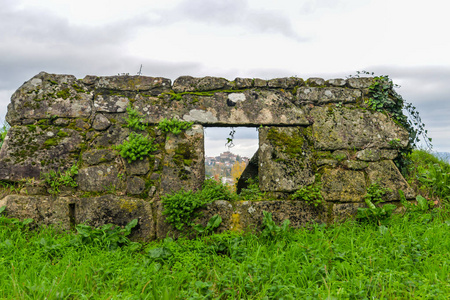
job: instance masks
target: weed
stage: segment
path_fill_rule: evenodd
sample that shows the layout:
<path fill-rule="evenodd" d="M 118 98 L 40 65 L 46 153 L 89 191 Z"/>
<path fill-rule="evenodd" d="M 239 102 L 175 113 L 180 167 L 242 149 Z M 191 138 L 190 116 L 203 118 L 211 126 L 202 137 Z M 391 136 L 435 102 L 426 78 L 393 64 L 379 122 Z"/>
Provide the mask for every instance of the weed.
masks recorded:
<path fill-rule="evenodd" d="M 310 185 L 304 187 L 300 187 L 292 196 L 293 199 L 296 199 L 301 200 L 305 202 L 310 205 L 314 205 L 316 207 L 320 206 L 318 205 L 323 205 L 324 200 L 322 195 L 321 192 L 321 185 L 320 181 L 316 181 L 316 182 Z"/>
<path fill-rule="evenodd" d="M 138 159 L 143 160 L 147 156 L 151 156 L 150 153 L 157 150 L 157 148 L 154 143 L 154 139 L 150 137 L 144 136 L 144 135 L 131 132 L 127 140 L 126 140 L 121 144 L 114 147 L 119 150 L 119 154 L 130 163 Z"/>
<path fill-rule="evenodd" d="M 7 132 L 10 127 L 8 123 L 4 122 L 2 126 L 1 128 L 0 126 L 0 150 L 1 148 L 3 143 L 6 137 Z"/>
<path fill-rule="evenodd" d="M 49 173 L 41 173 L 41 177 L 49 187 L 49 192 L 55 195 L 60 192 L 60 187 L 63 186 L 77 187 L 78 185 L 73 177 L 78 173 L 78 165 L 73 165 L 68 169 L 64 172 L 51 170 Z"/>
<path fill-rule="evenodd" d="M 130 242 L 127 236 L 131 234 L 132 228 L 136 227 L 138 223 L 138 219 L 132 219 L 124 228 L 111 224 L 106 224 L 98 228 L 93 227 L 83 224 L 78 224 L 75 228 L 78 234 L 74 242 L 75 244 L 92 245 L 104 245 L 110 250 L 116 250 L 118 247 L 129 244 Z M 134 248 L 138 247 L 137 243 Z"/>
<path fill-rule="evenodd" d="M 383 197 L 386 193 L 392 191 L 389 189 L 380 187 L 379 183 L 373 183 L 367 188 L 367 192 L 364 198 L 367 207 L 362 208 L 358 208 L 356 219 L 365 220 L 371 222 L 377 222 L 379 225 L 384 220 L 390 217 L 396 208 L 395 204 L 386 204 L 382 206 L 380 204 L 384 202 Z"/>
<path fill-rule="evenodd" d="M 235 196 L 230 191 L 227 187 L 211 179 L 204 180 L 203 188 L 197 192 L 181 190 L 175 193 L 166 195 L 162 197 L 162 201 L 164 208 L 163 214 L 166 215 L 166 222 L 172 225 L 178 230 L 184 230 L 193 226 L 194 226 L 194 220 L 200 216 L 199 210 L 203 208 L 208 204 L 216 200 L 234 200 Z M 215 222 L 219 222 L 215 219 L 209 228 L 214 227 Z"/>
<path fill-rule="evenodd" d="M 127 117 L 125 120 L 127 123 L 126 127 L 131 128 L 137 130 L 143 130 L 147 129 L 148 125 L 149 124 L 145 123 L 143 118 L 141 114 L 135 109 L 130 105 L 126 107 L 127 113 Z"/>
<path fill-rule="evenodd" d="M 165 118 L 158 123 L 158 128 L 162 131 L 167 133 L 170 132 L 176 135 L 180 134 L 183 131 L 190 129 L 194 123 L 195 122 L 191 122 L 181 121 L 175 118 L 173 118 L 170 120 L 166 118 Z"/>
<path fill-rule="evenodd" d="M 247 179 L 246 183 L 248 184 L 247 187 L 242 189 L 238 196 L 239 200 L 250 201 L 261 200 L 265 199 L 266 193 L 267 192 L 262 192 L 259 187 L 259 178 L 257 177 L 255 178 L 251 178 Z"/>
<path fill-rule="evenodd" d="M 286 238 L 289 232 L 290 232 L 290 228 L 289 226 L 290 222 L 288 219 L 284 220 L 281 226 L 276 225 L 272 218 L 272 213 L 267 212 L 263 210 L 263 228 L 260 234 L 261 237 L 268 240 L 275 240 L 283 238 Z"/>

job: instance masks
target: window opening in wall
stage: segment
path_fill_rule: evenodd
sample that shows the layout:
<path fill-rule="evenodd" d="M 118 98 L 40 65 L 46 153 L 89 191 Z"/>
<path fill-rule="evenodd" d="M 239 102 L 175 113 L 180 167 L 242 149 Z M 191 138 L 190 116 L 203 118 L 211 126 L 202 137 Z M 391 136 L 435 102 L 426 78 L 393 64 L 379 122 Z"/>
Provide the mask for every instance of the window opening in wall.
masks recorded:
<path fill-rule="evenodd" d="M 205 136 L 205 174 L 206 178 L 213 178 L 218 181 L 220 180 L 225 184 L 229 185 L 235 191 L 237 181 L 258 149 L 258 128 L 254 127 L 206 127 L 204 132 Z"/>

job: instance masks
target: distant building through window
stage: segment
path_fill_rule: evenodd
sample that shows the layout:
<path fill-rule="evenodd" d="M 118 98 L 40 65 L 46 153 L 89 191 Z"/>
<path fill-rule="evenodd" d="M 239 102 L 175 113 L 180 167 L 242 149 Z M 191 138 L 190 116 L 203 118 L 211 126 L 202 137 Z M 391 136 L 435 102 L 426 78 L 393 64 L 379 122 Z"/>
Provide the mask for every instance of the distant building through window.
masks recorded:
<path fill-rule="evenodd" d="M 205 127 L 205 172 L 206 178 L 213 178 L 231 186 L 235 186 L 235 184 L 247 165 L 249 161 L 258 149 L 258 132 L 257 128 L 251 127 L 237 127 L 233 128 L 227 127 Z M 230 138 L 231 131 L 234 131 L 231 148 L 227 139 Z"/>

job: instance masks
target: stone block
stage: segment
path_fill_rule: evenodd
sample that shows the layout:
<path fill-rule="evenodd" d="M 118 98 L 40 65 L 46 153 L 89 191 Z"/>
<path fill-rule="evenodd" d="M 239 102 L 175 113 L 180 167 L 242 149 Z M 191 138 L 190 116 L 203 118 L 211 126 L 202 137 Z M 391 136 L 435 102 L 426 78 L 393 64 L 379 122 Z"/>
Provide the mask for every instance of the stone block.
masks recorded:
<path fill-rule="evenodd" d="M 110 195 L 103 195 L 105 196 L 81 198 L 73 200 L 74 206 L 73 208 L 74 220 L 77 224 L 84 223 L 91 226 L 99 227 L 105 224 L 114 224 L 123 227 L 134 219 L 138 219 L 138 225 L 132 230 L 131 239 L 137 241 L 147 242 L 156 239 L 155 221 L 153 215 L 153 211 L 151 203 L 140 199 L 122 196 Z"/>
<path fill-rule="evenodd" d="M 310 116 L 313 120 L 313 135 L 314 145 L 317 150 L 358 149 L 373 148 L 373 147 L 389 149 L 392 147 L 390 141 L 398 139 L 401 147 L 407 147 L 409 140 L 409 135 L 407 131 L 390 119 L 385 114 L 359 109 L 351 109 L 343 107 L 338 109 L 330 107 L 320 107 L 316 106 L 310 110 Z"/>
<path fill-rule="evenodd" d="M 232 224 L 234 229 L 247 230 L 261 230 L 263 222 L 263 210 L 272 213 L 272 218 L 279 226 L 284 220 L 289 219 L 291 227 L 298 228 L 304 226 L 313 222 L 322 223 L 326 222 L 327 215 L 325 206 L 316 207 L 301 201 L 273 200 L 275 201 L 244 201 L 237 204 L 233 215 L 234 215 Z"/>
<path fill-rule="evenodd" d="M 51 224 L 60 226 L 65 229 L 70 229 L 71 226 L 70 219 L 69 203 L 71 203 L 71 199 L 66 197 L 60 197 L 56 198 L 49 196 L 40 196 L 18 195 L 12 194 L 0 199 L 0 207 L 6 206 L 5 212 L 8 217 L 13 218 L 17 218 L 23 221 L 24 219 L 31 218 L 39 225 L 51 225 Z"/>
<path fill-rule="evenodd" d="M 77 82 L 75 77 L 71 75 L 58 75 L 41 72 L 25 83 L 11 96 L 11 104 L 8 108 L 6 119 L 10 125 L 20 125 L 23 119 L 30 119 L 34 120 L 55 118 L 56 117 L 68 118 L 89 117 L 92 110 L 92 102 L 93 94 L 90 92 L 80 87 L 81 83 Z"/>
<path fill-rule="evenodd" d="M 386 194 L 385 201 L 393 201 L 400 200 L 398 190 L 402 190 L 404 192 L 406 199 L 414 199 L 415 193 L 406 181 L 394 163 L 390 160 L 383 160 L 376 162 L 369 162 L 369 165 L 367 169 L 367 173 L 371 183 L 378 183 L 381 187 L 390 189 L 391 191 Z"/>
<path fill-rule="evenodd" d="M 330 79 L 325 82 L 327 86 L 328 85 L 331 86 L 342 87 L 346 85 L 346 80 L 341 78 L 336 78 L 338 79 Z"/>
<path fill-rule="evenodd" d="M 51 170 L 64 170 L 77 163 L 79 152 L 84 142 L 80 132 L 71 129 L 54 126 L 42 126 L 28 125 L 26 126 L 14 126 L 9 129 L 7 136 L 0 152 L 0 180 L 18 181 L 23 178 L 34 178 L 39 179 L 41 173 L 47 173 Z"/>
<path fill-rule="evenodd" d="M 89 165 L 96 165 L 100 163 L 107 162 L 109 162 L 115 159 L 118 155 L 116 151 L 109 149 L 94 149 L 83 152 L 82 157 L 83 162 L 87 163 Z"/>
<path fill-rule="evenodd" d="M 175 192 L 183 188 L 187 190 L 196 190 L 200 188 L 205 177 L 204 158 L 204 140 L 203 127 L 200 125 L 194 125 L 191 129 L 176 135 L 168 133 L 165 144 L 163 166 L 161 177 L 161 195 Z"/>
<path fill-rule="evenodd" d="M 347 86 L 351 88 L 360 89 L 365 89 L 371 86 L 373 82 L 373 78 L 371 77 L 361 77 L 359 78 L 348 78 L 347 81 Z"/>
<path fill-rule="evenodd" d="M 125 181 L 119 178 L 119 167 L 115 164 L 108 163 L 106 164 L 98 165 L 84 168 L 80 169 L 77 176 L 77 182 L 80 190 L 90 192 L 98 192 L 111 191 L 124 190 L 125 186 Z"/>
<path fill-rule="evenodd" d="M 366 193 L 366 185 L 364 173 L 361 171 L 337 169 L 330 169 L 326 168 L 321 176 L 322 188 L 321 192 L 323 197 L 327 201 L 352 202 L 362 202 L 363 198 Z"/>
<path fill-rule="evenodd" d="M 354 103 L 362 98 L 362 94 L 360 90 L 347 89 L 335 87 L 324 87 L 320 88 L 314 87 L 301 87 L 297 89 L 297 98 L 299 103 L 308 102 L 321 104 L 324 103 L 337 102 L 350 103 Z"/>
<path fill-rule="evenodd" d="M 264 191 L 277 192 L 292 192 L 296 190 L 301 186 L 305 186 L 314 182 L 315 176 L 313 170 L 313 160 L 312 149 L 310 146 L 310 134 L 307 128 L 295 127 L 265 127 L 259 129 L 259 175 L 260 189 Z"/>
<path fill-rule="evenodd" d="M 156 90 L 158 94 L 162 92 L 166 92 L 170 91 L 171 87 L 171 80 L 166 78 L 158 77 L 136 76 L 122 75 L 120 76 L 102 76 L 98 77 L 93 80 L 90 77 L 88 81 L 90 84 L 94 84 L 96 89 L 99 89 L 115 91 L 130 91 L 134 92 L 145 91 L 149 91 Z"/>
<path fill-rule="evenodd" d="M 325 84 L 325 80 L 323 78 L 313 77 L 312 78 L 308 78 L 306 81 L 306 85 L 312 87 L 324 86 Z"/>
<path fill-rule="evenodd" d="M 106 94 L 106 95 L 99 94 L 94 97 L 94 110 L 98 112 L 115 113 L 125 112 L 128 105 L 129 105 L 130 101 L 128 97 L 124 95 L 110 95 Z"/>

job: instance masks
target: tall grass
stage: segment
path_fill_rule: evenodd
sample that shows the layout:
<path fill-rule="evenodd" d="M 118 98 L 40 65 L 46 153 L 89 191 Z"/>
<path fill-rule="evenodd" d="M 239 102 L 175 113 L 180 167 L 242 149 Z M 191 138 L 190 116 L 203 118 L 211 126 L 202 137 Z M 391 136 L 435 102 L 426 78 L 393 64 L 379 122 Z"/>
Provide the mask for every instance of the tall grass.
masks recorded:
<path fill-rule="evenodd" d="M 446 202 L 450 201 L 450 166 L 448 162 L 424 150 L 415 150 L 409 155 L 413 163 L 410 167 L 409 171 L 408 180 L 415 189 L 424 196 L 435 199 L 439 199 Z"/>
<path fill-rule="evenodd" d="M 275 235 L 265 236 L 229 233 L 204 237 L 193 240 L 181 239 L 175 241 L 169 238 L 146 245 L 127 243 L 113 250 L 108 246 L 107 239 L 85 244 L 72 233 L 58 231 L 55 227 L 44 227 L 31 231 L 22 222 L 6 223 L 3 217 L 0 229 L 0 298 L 8 299 L 283 299 L 367 299 L 371 298 L 384 299 L 424 298 L 445 299 L 450 293 L 450 229 L 449 210 L 445 207 L 424 214 L 410 213 L 394 216 L 387 225 L 379 226 L 369 223 L 358 223 L 350 220 L 342 224 L 329 226 L 313 224 L 306 228 L 295 230 L 285 229 Z"/>

